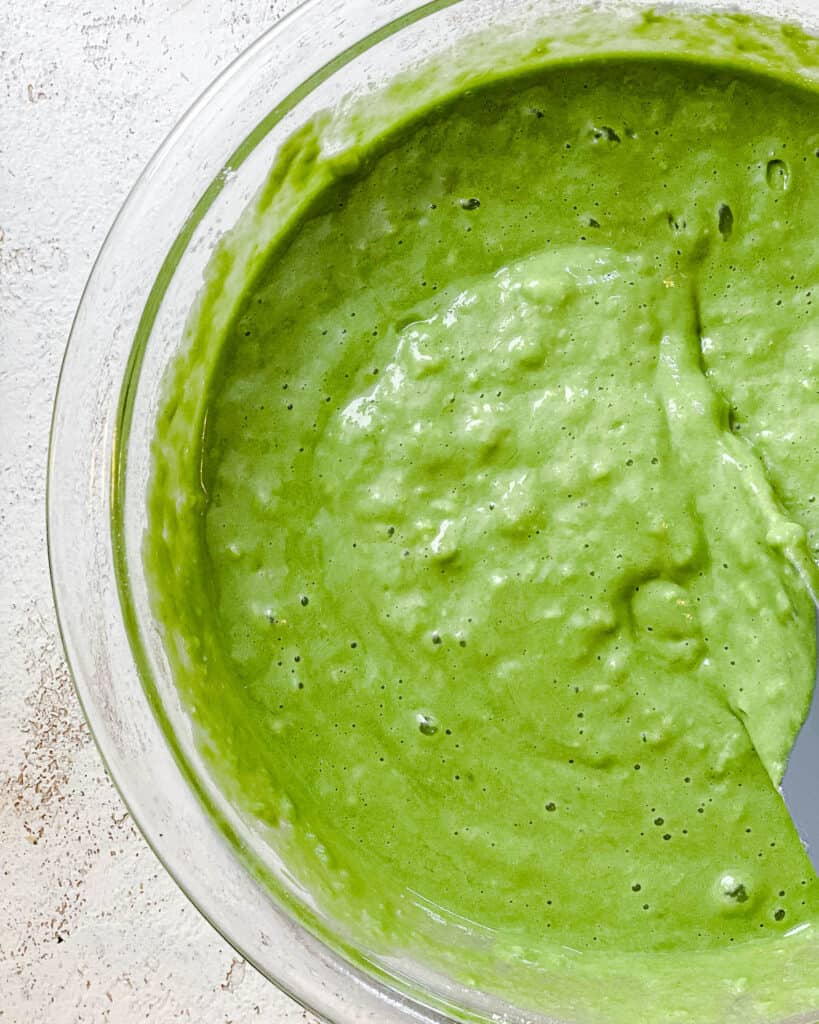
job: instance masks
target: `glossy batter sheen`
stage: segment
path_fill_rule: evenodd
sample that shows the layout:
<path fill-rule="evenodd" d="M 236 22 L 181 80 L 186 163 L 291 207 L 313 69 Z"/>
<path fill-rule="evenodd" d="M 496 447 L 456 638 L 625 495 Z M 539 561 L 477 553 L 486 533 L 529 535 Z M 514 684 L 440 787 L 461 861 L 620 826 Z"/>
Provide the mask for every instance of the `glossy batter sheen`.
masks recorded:
<path fill-rule="evenodd" d="M 323 906 L 373 943 L 432 946 L 436 921 L 515 957 L 550 963 L 550 949 L 615 956 L 656 956 L 658 977 L 674 976 L 667 953 L 700 957 L 703 985 L 723 977 L 726 952 L 769 944 L 783 980 L 767 1006 L 804 1011 L 819 1002 L 819 958 L 802 952 L 797 973 L 787 975 L 789 933 L 819 917 L 819 885 L 776 789 L 809 700 L 815 665 L 813 586 L 819 531 L 819 97 L 805 88 L 712 64 L 627 58 L 579 62 L 474 88 L 406 125 L 329 179 L 286 237 L 277 242 L 231 323 L 208 377 L 202 438 L 184 457 L 197 471 L 172 509 L 163 458 L 158 457 L 147 552 L 166 629 L 187 638 L 198 667 L 183 684 L 204 742 L 244 809 L 273 828 L 288 864 Z M 184 505 L 194 525 L 166 550 L 156 538 Z"/>

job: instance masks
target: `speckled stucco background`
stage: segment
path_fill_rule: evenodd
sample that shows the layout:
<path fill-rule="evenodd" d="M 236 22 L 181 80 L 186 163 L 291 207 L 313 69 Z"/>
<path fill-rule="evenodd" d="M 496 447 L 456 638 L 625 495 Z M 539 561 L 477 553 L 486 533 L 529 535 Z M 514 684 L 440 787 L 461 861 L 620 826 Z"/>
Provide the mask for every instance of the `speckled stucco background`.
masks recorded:
<path fill-rule="evenodd" d="M 138 172 L 185 109 L 226 63 L 296 3 L 291 0 L 0 0 L 0 1023 L 5 1024 L 129 1024 L 133 1022 L 215 1024 L 312 1022 L 311 1018 L 245 965 L 176 889 L 135 828 L 105 772 L 81 715 L 61 653 L 48 578 L 45 535 L 45 473 L 51 405 L 73 312 L 101 241 Z"/>

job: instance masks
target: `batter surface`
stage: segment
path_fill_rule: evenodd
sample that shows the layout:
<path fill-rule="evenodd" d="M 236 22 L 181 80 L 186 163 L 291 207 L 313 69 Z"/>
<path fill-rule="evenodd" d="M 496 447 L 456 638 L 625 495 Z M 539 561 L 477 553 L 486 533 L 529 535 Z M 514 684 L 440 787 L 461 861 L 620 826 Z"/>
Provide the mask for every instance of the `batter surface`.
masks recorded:
<path fill-rule="evenodd" d="M 439 925 L 474 933 L 514 956 L 550 963 L 550 952 L 701 956 L 703 980 L 725 952 L 766 945 L 780 961 L 782 1009 L 807 1009 L 819 993 L 819 962 L 814 951 L 788 981 L 788 933 L 812 931 L 819 911 L 819 885 L 776 788 L 808 704 L 815 671 L 814 604 L 819 521 L 819 95 L 791 82 L 706 62 L 625 57 L 540 69 L 468 90 L 385 135 L 315 190 L 285 234 L 265 240 L 265 263 L 237 305 L 204 380 L 200 419 L 181 458 L 172 387 L 160 433 L 146 551 L 163 628 L 193 652 L 183 686 L 205 746 L 247 812 L 272 829 L 294 874 L 353 929 L 412 949 Z M 217 264 L 205 291 L 224 287 L 225 266 Z M 297 162 L 314 136 L 293 141 Z"/>

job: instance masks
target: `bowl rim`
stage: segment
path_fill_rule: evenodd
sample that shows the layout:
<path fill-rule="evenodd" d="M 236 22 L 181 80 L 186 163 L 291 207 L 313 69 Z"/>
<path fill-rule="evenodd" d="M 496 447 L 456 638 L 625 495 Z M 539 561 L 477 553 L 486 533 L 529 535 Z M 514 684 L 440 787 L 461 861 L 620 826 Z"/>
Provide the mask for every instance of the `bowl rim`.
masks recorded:
<path fill-rule="evenodd" d="M 192 103 L 154 153 L 129 192 L 106 235 L 84 287 L 72 324 L 60 369 L 50 429 L 46 489 L 46 527 L 50 579 L 60 637 L 75 691 L 106 770 L 145 841 L 179 888 L 208 922 L 236 952 L 291 998 L 321 1019 L 341 1024 L 371 1020 L 392 1024 L 413 1020 L 423 1024 L 447 1024 L 464 1019 L 460 1012 L 441 1012 L 443 1003 L 423 1001 L 376 975 L 359 969 L 277 904 L 274 908 L 277 928 L 287 929 L 305 962 L 298 968 L 288 965 L 273 970 L 213 912 L 219 898 L 195 890 L 180 867 L 182 862 L 144 814 L 133 778 L 117 768 L 116 740 L 107 724 L 88 679 L 83 648 L 85 638 L 79 610 L 66 591 L 62 514 L 64 499 L 76 505 L 83 495 L 69 492 L 62 458 L 62 426 L 77 396 L 71 393 L 76 365 L 80 360 L 84 313 L 92 300 L 93 286 L 109 271 L 108 260 L 162 162 L 202 123 L 216 96 L 251 76 L 261 55 L 273 51 L 329 5 L 327 0 L 303 0 L 234 59 Z M 138 632 L 127 625 L 127 582 L 118 530 L 126 457 L 130 408 L 151 326 L 177 261 L 224 184 L 227 173 L 240 165 L 258 143 L 302 98 L 363 51 L 424 17 L 458 4 L 461 0 L 386 0 L 381 5 L 361 0 L 340 0 L 337 6 L 347 12 L 361 10 L 374 17 L 380 12 L 381 22 L 305 77 L 276 104 L 224 162 L 188 214 L 180 232 L 167 252 L 139 313 L 136 331 L 126 339 L 128 351 L 124 375 L 117 379 L 111 420 L 104 425 L 111 459 L 92 467 L 105 493 L 106 519 L 95 524 L 105 534 L 106 566 L 113 582 L 110 601 L 127 635 L 131 669 L 149 705 L 148 684 L 139 662 Z M 165 731 L 152 713 L 152 720 L 181 778 L 186 772 Z M 204 816 L 200 790 L 187 786 Z M 649 7 L 648 0 L 637 0 L 632 6 Z M 84 517 L 90 522 L 93 508 L 89 505 Z M 248 875 L 247 869 L 236 856 L 236 863 Z"/>

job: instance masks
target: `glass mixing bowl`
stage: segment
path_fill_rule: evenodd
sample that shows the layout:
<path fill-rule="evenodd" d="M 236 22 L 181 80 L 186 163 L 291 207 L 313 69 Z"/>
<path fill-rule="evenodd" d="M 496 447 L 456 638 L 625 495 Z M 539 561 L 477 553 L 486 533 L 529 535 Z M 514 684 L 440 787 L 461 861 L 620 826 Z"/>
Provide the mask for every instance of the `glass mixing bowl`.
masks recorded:
<path fill-rule="evenodd" d="M 533 1024 L 554 1019 L 536 1007 L 520 1009 L 494 995 L 492 984 L 465 984 L 396 957 L 367 958 L 345 951 L 271 850 L 236 813 L 207 772 L 172 680 L 150 608 L 141 557 L 151 442 L 165 368 L 183 343 L 183 327 L 213 248 L 263 183 L 282 141 L 319 109 L 336 108 L 344 96 L 376 89 L 395 75 L 443 53 L 468 35 L 504 24 L 524 29 L 534 19 L 565 32 L 578 12 L 573 0 L 433 0 L 308 0 L 250 47 L 207 91 L 179 123 L 137 182 L 106 240 L 80 303 L 64 362 L 53 420 L 48 483 L 48 530 L 53 589 L 67 656 L 86 716 L 110 772 L 147 841 L 184 892 L 239 953 L 298 1001 L 335 1024 L 486 1020 Z M 814 0 L 745 2 L 728 5 L 686 2 L 666 6 L 704 10 L 728 7 L 797 22 L 816 34 L 819 16 Z M 613 2 L 592 5 L 613 18 L 628 17 L 634 4 Z M 819 1014 L 813 1010 L 791 1021 L 812 1024 Z"/>

